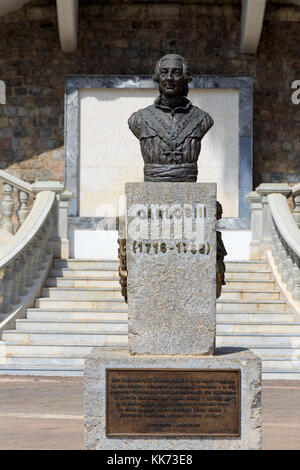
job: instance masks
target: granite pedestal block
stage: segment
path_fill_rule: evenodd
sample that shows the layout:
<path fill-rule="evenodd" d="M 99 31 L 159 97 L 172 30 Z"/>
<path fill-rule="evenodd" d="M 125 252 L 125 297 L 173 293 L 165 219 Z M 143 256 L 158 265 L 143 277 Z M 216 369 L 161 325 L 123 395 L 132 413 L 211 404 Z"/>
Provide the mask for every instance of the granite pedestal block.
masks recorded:
<path fill-rule="evenodd" d="M 126 250 L 128 277 L 127 281 L 128 303 L 129 350 L 131 354 L 213 354 L 215 341 L 216 283 L 216 183 L 126 183 L 127 211 L 127 235 Z"/>
<path fill-rule="evenodd" d="M 126 351 L 117 351 L 113 349 L 95 348 L 87 359 L 84 378 L 85 387 L 84 394 L 85 420 L 85 443 L 88 450 L 195 450 L 199 449 L 208 450 L 246 450 L 261 449 L 261 360 L 248 350 L 240 350 L 236 348 L 228 348 L 216 349 L 215 355 L 211 356 L 192 355 L 188 356 L 178 355 L 140 355 L 132 356 Z M 240 370 L 241 377 L 240 400 L 241 405 L 240 414 L 240 437 L 167 437 L 135 437 L 131 436 L 111 437 L 106 436 L 106 369 L 115 369 L 168 369 L 168 371 L 181 369 L 190 370 L 217 370 L 221 372 L 227 370 Z M 129 403 L 133 394 L 128 394 Z"/>

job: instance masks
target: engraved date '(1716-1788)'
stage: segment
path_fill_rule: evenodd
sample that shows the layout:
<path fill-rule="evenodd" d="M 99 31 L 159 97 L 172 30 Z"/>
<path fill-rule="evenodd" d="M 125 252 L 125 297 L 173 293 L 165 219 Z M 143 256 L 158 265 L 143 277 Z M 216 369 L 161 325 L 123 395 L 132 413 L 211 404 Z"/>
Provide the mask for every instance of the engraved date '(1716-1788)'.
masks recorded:
<path fill-rule="evenodd" d="M 202 244 L 197 248 L 195 244 L 188 242 L 174 242 L 169 244 L 169 245 L 165 242 L 143 242 L 133 241 L 133 253 L 145 253 L 149 254 L 156 253 L 156 254 L 160 253 L 164 253 L 168 251 L 174 251 L 178 253 L 185 253 L 189 252 L 193 254 L 197 254 L 198 253 L 206 255 L 210 254 L 210 246 L 209 242 Z"/>

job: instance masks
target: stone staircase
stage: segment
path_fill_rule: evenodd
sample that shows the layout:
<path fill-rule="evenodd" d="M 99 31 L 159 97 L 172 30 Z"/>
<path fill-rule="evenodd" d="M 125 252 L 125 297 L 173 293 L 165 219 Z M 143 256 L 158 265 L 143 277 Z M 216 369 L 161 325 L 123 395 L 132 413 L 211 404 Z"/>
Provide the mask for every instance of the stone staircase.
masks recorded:
<path fill-rule="evenodd" d="M 17 320 L 15 330 L 6 330 L 0 342 L 0 374 L 23 375 L 48 375 L 75 376 L 82 375 L 85 358 L 94 346 L 127 348 L 127 307 L 121 295 L 118 279 L 118 261 L 66 260 L 55 259 L 41 298 L 37 299 L 34 308 L 27 309 L 27 319 Z M 300 379 L 300 357 L 297 357 L 300 343 L 300 323 L 294 322 L 294 315 L 280 295 L 266 263 L 253 261 L 235 262 L 226 262 L 227 270 L 226 277 L 227 283 L 217 304 L 217 346 L 238 346 L 250 348 L 263 359 L 263 379 Z"/>
<path fill-rule="evenodd" d="M 227 270 L 226 275 L 226 285 L 223 289 L 222 295 L 217 304 L 217 346 L 237 346 L 249 348 L 262 359 L 263 379 L 300 379 L 300 322 L 295 321 L 293 312 L 286 303 L 276 285 L 266 261 L 232 261 L 226 263 Z"/>

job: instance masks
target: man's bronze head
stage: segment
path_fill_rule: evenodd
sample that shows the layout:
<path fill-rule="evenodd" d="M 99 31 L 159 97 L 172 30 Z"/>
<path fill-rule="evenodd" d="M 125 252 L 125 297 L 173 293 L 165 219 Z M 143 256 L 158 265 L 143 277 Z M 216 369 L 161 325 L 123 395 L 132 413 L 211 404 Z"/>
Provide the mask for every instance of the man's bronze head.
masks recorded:
<path fill-rule="evenodd" d="M 159 59 L 155 67 L 153 78 L 153 80 L 159 84 L 160 93 L 165 95 L 170 98 L 178 96 L 187 96 L 188 92 L 188 83 L 192 81 L 192 75 L 191 77 L 189 66 L 187 62 L 182 56 L 175 54 L 168 54 Z"/>

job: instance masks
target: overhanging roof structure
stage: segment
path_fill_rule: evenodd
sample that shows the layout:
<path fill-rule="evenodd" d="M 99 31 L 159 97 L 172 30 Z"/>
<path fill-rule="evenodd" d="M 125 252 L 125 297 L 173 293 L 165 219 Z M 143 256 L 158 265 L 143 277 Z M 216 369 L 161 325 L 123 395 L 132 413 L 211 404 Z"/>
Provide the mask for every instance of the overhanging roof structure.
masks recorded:
<path fill-rule="evenodd" d="M 247 54 L 255 54 L 259 45 L 263 24 L 266 4 L 267 0 L 241 0 L 241 52 Z M 78 14 L 79 0 L 56 0 L 58 23 L 58 30 L 62 52 L 75 52 L 77 48 L 78 24 Z M 30 0 L 0 0 L 0 16 L 1 16 L 23 7 Z M 296 5 L 300 7 L 300 0 L 268 0 L 273 3 Z"/>

